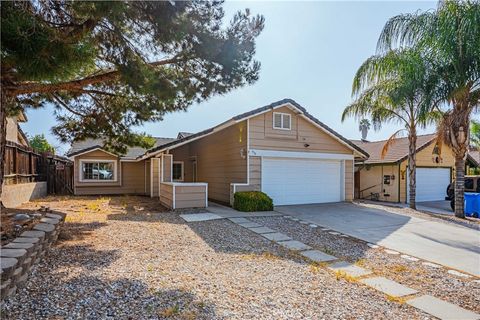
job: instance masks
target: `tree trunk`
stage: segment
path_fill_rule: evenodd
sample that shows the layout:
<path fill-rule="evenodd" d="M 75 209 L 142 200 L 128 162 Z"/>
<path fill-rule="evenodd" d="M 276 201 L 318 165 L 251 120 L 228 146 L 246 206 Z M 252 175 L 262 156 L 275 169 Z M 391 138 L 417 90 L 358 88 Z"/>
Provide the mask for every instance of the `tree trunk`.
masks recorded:
<path fill-rule="evenodd" d="M 465 162 L 464 157 L 459 157 L 455 156 L 455 184 L 454 188 L 455 204 L 455 216 L 461 218 L 465 218 L 464 205 L 464 181 L 465 171 L 464 173 L 465 166 Z"/>
<path fill-rule="evenodd" d="M 1 101 L 0 108 L 0 214 L 4 207 L 3 205 L 2 198 L 3 185 L 4 177 L 5 161 L 6 139 L 6 129 L 7 125 L 6 110 L 6 97 L 2 89 L 0 96 Z"/>
<path fill-rule="evenodd" d="M 412 209 L 416 209 L 416 147 L 417 137 L 414 128 L 409 134 L 409 151 L 408 158 L 409 190 L 409 207 Z"/>

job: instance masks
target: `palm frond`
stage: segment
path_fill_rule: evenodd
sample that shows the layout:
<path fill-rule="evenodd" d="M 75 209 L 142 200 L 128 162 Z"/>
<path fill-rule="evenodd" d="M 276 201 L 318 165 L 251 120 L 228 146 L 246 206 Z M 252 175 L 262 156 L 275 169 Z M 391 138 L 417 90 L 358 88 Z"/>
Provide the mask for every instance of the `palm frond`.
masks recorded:
<path fill-rule="evenodd" d="M 384 159 L 390 148 L 396 141 L 399 137 L 401 137 L 403 132 L 407 130 L 404 129 L 400 129 L 390 136 L 388 140 L 385 143 L 382 148 L 381 155 L 381 159 Z"/>

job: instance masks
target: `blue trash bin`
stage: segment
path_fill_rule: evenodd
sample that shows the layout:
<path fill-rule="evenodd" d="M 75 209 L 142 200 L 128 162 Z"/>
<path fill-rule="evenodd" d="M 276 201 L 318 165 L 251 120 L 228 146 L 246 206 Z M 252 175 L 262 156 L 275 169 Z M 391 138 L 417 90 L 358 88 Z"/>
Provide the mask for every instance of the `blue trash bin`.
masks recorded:
<path fill-rule="evenodd" d="M 475 216 L 477 218 L 480 212 L 480 193 L 465 193 L 464 196 L 464 204 L 465 202 L 464 208 L 465 212 L 465 216 L 470 217 Z"/>

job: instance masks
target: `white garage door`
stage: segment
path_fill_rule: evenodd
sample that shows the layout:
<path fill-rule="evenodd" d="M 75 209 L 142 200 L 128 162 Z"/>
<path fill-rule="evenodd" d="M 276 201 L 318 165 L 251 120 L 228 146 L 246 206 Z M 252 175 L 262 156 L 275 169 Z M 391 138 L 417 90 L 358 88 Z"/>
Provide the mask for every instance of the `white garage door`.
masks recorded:
<path fill-rule="evenodd" d="M 449 168 L 417 168 L 416 173 L 416 202 L 444 200 L 446 195 L 446 189 L 450 182 L 450 177 L 451 173 Z M 407 179 L 407 202 L 409 197 L 408 195 L 409 183 Z"/>
<path fill-rule="evenodd" d="M 343 193 L 342 170 L 341 161 L 335 160 L 301 159 L 281 158 L 263 158 L 262 163 L 262 190 L 273 199 L 275 205 L 303 204 L 314 203 L 338 202 L 343 200 Z"/>

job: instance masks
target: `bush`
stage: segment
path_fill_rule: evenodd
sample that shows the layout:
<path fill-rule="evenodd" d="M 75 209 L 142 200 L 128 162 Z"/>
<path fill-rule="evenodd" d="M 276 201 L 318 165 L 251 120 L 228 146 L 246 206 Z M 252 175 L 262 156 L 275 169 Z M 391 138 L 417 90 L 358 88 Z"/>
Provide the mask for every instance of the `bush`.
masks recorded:
<path fill-rule="evenodd" d="M 245 212 L 264 211 L 269 211 L 273 210 L 273 202 L 271 198 L 266 194 L 262 192 L 258 191 L 248 191 L 246 192 L 236 192 L 234 195 L 234 202 L 233 206 L 236 210 Z"/>

